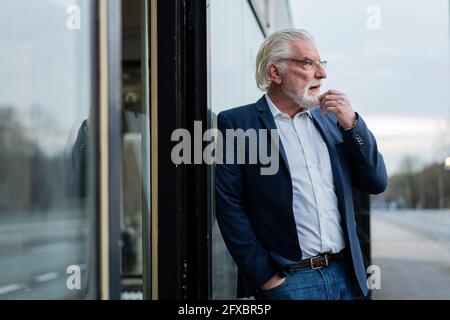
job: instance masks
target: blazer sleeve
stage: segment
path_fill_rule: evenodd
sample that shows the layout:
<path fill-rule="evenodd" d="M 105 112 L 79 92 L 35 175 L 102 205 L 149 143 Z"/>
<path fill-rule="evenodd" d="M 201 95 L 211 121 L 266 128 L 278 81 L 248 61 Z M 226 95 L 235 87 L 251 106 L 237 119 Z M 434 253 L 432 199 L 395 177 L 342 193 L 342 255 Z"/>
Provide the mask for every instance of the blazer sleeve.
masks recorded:
<path fill-rule="evenodd" d="M 223 135 L 222 163 L 218 162 L 215 167 L 216 215 L 217 221 L 226 245 L 237 265 L 243 279 L 248 281 L 251 286 L 255 289 L 259 289 L 279 271 L 258 239 L 253 228 L 248 215 L 245 211 L 243 183 L 242 165 L 236 164 L 235 160 L 233 164 L 226 164 L 226 155 L 227 149 L 226 138 L 226 129 L 233 129 L 231 122 L 223 113 L 220 113 L 217 118 L 219 130 Z"/>
<path fill-rule="evenodd" d="M 378 149 L 375 138 L 368 128 L 361 116 L 357 112 L 357 123 L 355 127 L 349 130 L 345 130 L 340 127 L 343 136 L 344 144 L 344 148 L 350 160 L 352 173 L 352 182 L 353 186 L 365 193 L 376 194 L 382 193 L 387 187 L 388 179 L 385 164 L 382 156 Z"/>

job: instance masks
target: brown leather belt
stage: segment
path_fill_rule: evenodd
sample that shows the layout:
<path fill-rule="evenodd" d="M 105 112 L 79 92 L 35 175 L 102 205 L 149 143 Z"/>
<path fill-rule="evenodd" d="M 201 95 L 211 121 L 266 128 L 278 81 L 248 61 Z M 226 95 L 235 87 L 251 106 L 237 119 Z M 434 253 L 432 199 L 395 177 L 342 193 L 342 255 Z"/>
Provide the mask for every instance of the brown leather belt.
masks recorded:
<path fill-rule="evenodd" d="M 330 262 L 336 261 L 344 258 L 344 254 L 342 250 L 341 252 L 337 253 L 327 253 L 323 254 L 300 261 L 299 263 L 288 265 L 284 268 L 286 269 L 284 270 L 291 271 L 298 269 L 309 267 L 312 269 L 320 269 L 320 268 L 328 266 Z"/>

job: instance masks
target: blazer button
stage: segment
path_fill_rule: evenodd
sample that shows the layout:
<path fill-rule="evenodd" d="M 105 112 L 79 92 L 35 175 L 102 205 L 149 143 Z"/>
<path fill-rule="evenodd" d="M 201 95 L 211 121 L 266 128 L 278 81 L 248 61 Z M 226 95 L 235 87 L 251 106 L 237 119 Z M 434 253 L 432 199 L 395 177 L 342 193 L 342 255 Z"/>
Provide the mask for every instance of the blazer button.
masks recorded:
<path fill-rule="evenodd" d="M 364 145 L 364 141 L 362 137 L 358 135 L 357 136 L 356 134 L 355 139 L 360 146 Z"/>
<path fill-rule="evenodd" d="M 286 215 L 291 215 L 292 214 L 292 210 L 290 209 L 286 209 L 285 212 Z"/>

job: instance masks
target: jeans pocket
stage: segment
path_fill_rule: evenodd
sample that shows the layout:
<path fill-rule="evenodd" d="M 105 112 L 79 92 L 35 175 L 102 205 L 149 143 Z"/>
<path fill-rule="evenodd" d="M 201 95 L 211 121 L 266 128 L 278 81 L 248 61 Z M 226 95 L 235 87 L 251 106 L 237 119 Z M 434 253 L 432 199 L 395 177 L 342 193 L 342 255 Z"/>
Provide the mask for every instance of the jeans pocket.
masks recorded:
<path fill-rule="evenodd" d="M 281 289 L 285 287 L 288 281 L 289 276 L 287 276 L 283 279 L 285 280 L 280 284 L 275 287 L 268 289 L 265 290 L 261 289 L 261 292 L 266 293 L 274 292 Z"/>

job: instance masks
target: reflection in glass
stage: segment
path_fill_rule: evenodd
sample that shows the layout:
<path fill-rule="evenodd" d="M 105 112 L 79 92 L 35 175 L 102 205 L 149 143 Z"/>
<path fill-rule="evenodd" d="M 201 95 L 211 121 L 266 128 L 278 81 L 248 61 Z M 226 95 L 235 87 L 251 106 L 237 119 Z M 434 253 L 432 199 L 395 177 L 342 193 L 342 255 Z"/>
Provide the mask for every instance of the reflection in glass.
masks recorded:
<path fill-rule="evenodd" d="M 210 120 L 212 127 L 217 127 L 217 114 L 227 108 L 243 105 L 259 99 L 262 93 L 258 89 L 254 80 L 256 55 L 264 37 L 249 3 L 238 0 L 227 1 L 221 0 L 213 0 L 210 7 L 211 15 L 211 106 Z M 226 247 L 219 229 L 214 212 L 212 212 L 212 299 L 235 299 L 237 295 L 238 285 L 237 269 L 232 257 Z M 211 183 L 211 194 L 215 195 L 215 184 Z M 210 181 L 214 181 L 214 171 L 212 170 Z M 215 203 L 210 206 L 215 209 Z"/>
<path fill-rule="evenodd" d="M 143 200 L 142 187 L 142 126 L 144 114 L 141 111 L 141 80 L 140 63 L 134 64 L 131 63 L 124 66 L 123 75 L 123 98 L 124 102 L 123 141 L 123 172 L 124 186 L 123 190 L 124 194 L 123 230 L 122 271 L 124 276 L 142 276 L 142 198 Z"/>
<path fill-rule="evenodd" d="M 96 200 L 95 144 L 93 122 L 85 122 L 90 112 L 95 112 L 97 105 L 95 82 L 95 16 L 94 3 L 88 0 L 64 1 L 3 0 L 0 4 L 1 19 L 0 24 L 0 136 L 0 267 L 0 299 L 91 299 L 97 297 Z M 74 14 L 67 11 L 74 4 L 80 10 Z M 79 21 L 72 25 L 79 28 L 70 28 L 71 23 Z"/>
<path fill-rule="evenodd" d="M 142 20 L 142 15 L 146 10 L 142 1 L 136 0 L 129 0 L 123 3 L 122 22 L 123 41 L 122 46 L 123 67 L 122 80 L 122 96 L 123 104 L 122 125 L 123 147 L 123 207 L 122 230 L 122 299 L 131 300 L 143 299 L 144 294 L 143 285 L 143 272 L 145 264 L 149 262 L 151 258 L 147 255 L 144 262 L 144 249 L 150 236 L 150 231 L 147 225 L 143 226 L 143 216 L 148 216 L 150 209 L 150 116 L 147 104 L 149 84 L 143 84 L 146 75 L 142 68 L 141 61 L 145 60 L 143 52 L 145 48 L 144 38 L 148 36 L 148 32 Z"/>

